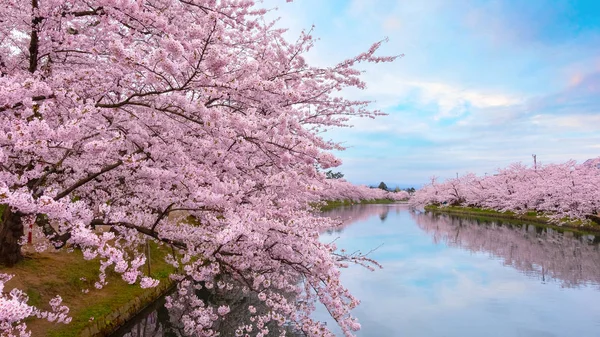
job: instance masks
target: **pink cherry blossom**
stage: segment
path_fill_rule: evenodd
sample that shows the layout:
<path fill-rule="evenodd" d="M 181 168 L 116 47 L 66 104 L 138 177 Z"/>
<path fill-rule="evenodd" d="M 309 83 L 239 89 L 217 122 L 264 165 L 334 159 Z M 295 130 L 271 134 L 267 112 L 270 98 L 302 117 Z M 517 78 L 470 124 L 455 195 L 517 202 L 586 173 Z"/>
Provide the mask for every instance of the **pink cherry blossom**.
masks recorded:
<path fill-rule="evenodd" d="M 600 210 L 600 171 L 596 164 L 600 162 L 600 158 L 579 165 L 573 160 L 558 164 L 537 165 L 533 167 L 528 167 L 520 163 L 516 163 L 499 170 L 496 174 L 479 177 L 473 174 L 469 174 L 455 178 L 449 179 L 444 182 L 438 182 L 436 178 L 415 193 L 410 202 L 413 206 L 430 205 L 455 205 L 477 207 L 504 212 L 509 211 L 521 214 L 530 211 L 535 211 L 540 215 L 544 215 L 558 222 L 565 217 L 584 220 L 588 217 L 597 214 Z"/>
<path fill-rule="evenodd" d="M 349 311 L 359 303 L 339 281 L 339 269 L 355 262 L 369 267 L 377 263 L 360 254 L 347 255 L 318 240 L 320 232 L 337 225 L 335 221 L 317 215 L 313 206 L 324 199 L 351 199 L 398 198 L 402 195 L 327 179 L 323 171 L 341 164 L 329 151 L 344 149 L 339 143 L 320 137 L 322 129 L 349 126 L 354 117 L 375 117 L 383 113 L 369 109 L 369 102 L 344 98 L 338 93 L 345 88 L 366 88 L 357 65 L 392 61 L 397 57 L 375 56 L 383 41 L 373 44 L 366 52 L 328 67 L 312 66 L 304 58 L 315 42 L 311 31 L 304 31 L 293 43 L 285 40 L 282 31 L 264 19 L 265 11 L 252 1 L 220 0 L 169 1 L 62 0 L 0 1 L 0 124 L 0 205 L 7 206 L 1 225 L 16 229 L 15 237 L 22 237 L 23 219 L 33 219 L 55 248 L 80 247 L 86 259 L 99 259 L 100 267 L 96 288 L 105 287 L 109 269 L 119 273 L 126 282 L 148 287 L 158 284 L 144 273 L 146 240 L 151 240 L 174 253 L 167 260 L 180 270 L 170 277 L 181 282 L 180 291 L 190 302 L 194 312 L 181 322 L 186 333 L 211 336 L 216 310 L 195 297 L 191 282 L 211 288 L 219 275 L 230 274 L 251 293 L 263 292 L 272 302 L 272 309 L 308 332 L 313 330 L 325 336 L 323 326 L 309 318 L 317 300 L 324 304 L 346 334 L 357 329 Z M 25 300 L 2 299 L 11 305 L 11 323 L 0 331 L 27 331 L 23 319 L 30 316 Z M 15 248 L 13 253 L 0 256 L 0 263 L 11 265 L 21 258 L 19 246 L 5 237 L 0 237 L 0 246 Z M 281 289 L 298 295 L 302 302 L 276 297 Z M 275 316 L 255 317 L 264 326 Z M 60 321 L 67 321 L 59 315 L 45 317 Z"/>
<path fill-rule="evenodd" d="M 218 310 L 218 314 L 222 316 L 224 316 L 230 312 L 230 310 L 228 306 L 222 305 L 223 306 L 219 306 Z"/>

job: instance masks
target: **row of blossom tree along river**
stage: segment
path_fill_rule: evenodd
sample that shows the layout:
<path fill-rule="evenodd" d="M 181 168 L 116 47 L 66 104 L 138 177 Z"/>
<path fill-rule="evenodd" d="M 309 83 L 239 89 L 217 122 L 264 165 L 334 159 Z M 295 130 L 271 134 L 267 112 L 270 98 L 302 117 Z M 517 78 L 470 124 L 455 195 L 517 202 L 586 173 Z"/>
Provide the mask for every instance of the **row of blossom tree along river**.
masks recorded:
<path fill-rule="evenodd" d="M 470 174 L 440 182 L 433 178 L 430 183 L 417 191 L 411 198 L 410 203 L 415 206 L 431 205 L 448 206 L 462 206 L 482 208 L 503 212 L 523 213 L 533 211 L 540 215 L 544 215 L 555 221 L 566 218 L 583 220 L 591 216 L 596 216 L 600 210 L 600 157 L 581 164 L 571 160 L 561 164 L 536 165 L 532 167 L 528 167 L 520 163 L 513 164 L 503 169 L 498 170 L 497 174 L 481 176 Z"/>
<path fill-rule="evenodd" d="M 83 251 L 83 258 L 101 261 L 96 288 L 105 287 L 107 270 L 117 272 L 127 282 L 150 288 L 158 283 L 141 270 L 146 258 L 142 248 L 148 238 L 178 252 L 170 262 L 179 269 L 171 277 L 195 288 L 214 281 L 218 275 L 229 275 L 222 288 L 237 286 L 266 304 L 267 310 L 248 312 L 248 320 L 237 328 L 236 335 L 267 335 L 269 322 L 290 322 L 310 336 L 332 336 L 326 326 L 310 318 L 317 300 L 323 304 L 348 336 L 361 327 L 349 311 L 359 303 L 340 282 L 340 268 L 354 262 L 369 266 L 375 262 L 362 255 L 345 253 L 334 245 L 319 242 L 319 232 L 339 225 L 335 220 L 320 217 L 313 206 L 324 199 L 367 199 L 400 196 L 377 189 L 358 188 L 338 179 L 326 179 L 325 170 L 342 164 L 329 151 L 343 149 L 340 144 L 318 136 L 327 128 L 348 126 L 348 120 L 357 117 L 373 118 L 383 113 L 368 108 L 369 102 L 341 98 L 340 91 L 348 87 L 365 88 L 357 64 L 390 62 L 398 57 L 376 57 L 381 41 L 362 54 L 325 68 L 309 65 L 303 56 L 314 46 L 310 31 L 301 33 L 293 43 L 283 38 L 284 30 L 275 28 L 253 1 L 215 0 L 38 0 L 24 1 L 2 0 L 0 6 L 0 263 L 8 267 L 22 260 L 21 245 L 25 226 L 39 227 L 57 250 L 72 246 Z M 28 336 L 27 320 L 32 317 L 69 323 L 68 310 L 61 302 L 60 293 L 44 310 L 31 306 L 23 290 L 4 290 L 9 274 L 0 275 L 0 336 Z M 216 306 L 198 299 L 193 291 L 181 291 L 193 307 L 181 318 L 186 335 L 213 336 L 214 321 L 227 318 L 228 306 Z"/>

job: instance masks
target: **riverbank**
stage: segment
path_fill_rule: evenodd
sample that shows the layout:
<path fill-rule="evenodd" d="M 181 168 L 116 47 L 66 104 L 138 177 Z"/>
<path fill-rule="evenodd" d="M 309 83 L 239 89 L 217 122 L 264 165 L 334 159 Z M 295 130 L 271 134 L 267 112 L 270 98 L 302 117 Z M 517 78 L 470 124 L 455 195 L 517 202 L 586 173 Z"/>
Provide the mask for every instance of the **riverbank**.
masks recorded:
<path fill-rule="evenodd" d="M 519 214 L 512 212 L 502 212 L 491 210 L 478 208 L 457 206 L 446 206 L 442 207 L 429 205 L 424 207 L 425 210 L 437 213 L 444 213 L 458 215 L 463 215 L 475 217 L 490 218 L 496 218 L 510 220 L 515 220 L 532 223 L 541 226 L 563 231 L 566 230 L 583 234 L 600 234 L 600 226 L 592 221 L 583 221 L 579 220 L 575 221 L 569 220 L 565 220 L 558 222 L 552 222 L 549 218 L 542 216 L 538 216 L 536 212 L 528 212 L 524 214 Z"/>
<path fill-rule="evenodd" d="M 324 205 L 320 207 L 320 211 L 326 211 L 342 206 L 348 206 L 360 204 L 385 204 L 402 203 L 402 201 L 395 200 L 389 199 L 375 199 L 356 201 L 347 199 L 345 200 L 328 200 L 324 201 Z"/>
<path fill-rule="evenodd" d="M 26 253 L 24 260 L 11 268 L 0 267 L 0 272 L 15 275 L 6 285 L 6 291 L 15 288 L 23 289 L 29 297 L 29 304 L 44 309 L 48 309 L 48 301 L 58 294 L 63 298 L 63 303 L 70 308 L 71 324 L 57 324 L 39 319 L 32 319 L 27 322 L 33 336 L 63 337 L 90 336 L 105 336 L 113 332 L 121 325 L 171 288 L 173 284 L 168 275 L 175 270 L 164 261 L 168 250 L 151 242 L 150 247 L 150 262 L 151 276 L 161 281 L 156 288 L 143 289 L 138 285 L 129 285 L 122 280 L 119 274 L 107 272 L 108 284 L 101 289 L 96 289 L 93 284 L 97 281 L 100 263 L 96 260 L 86 261 L 79 250 L 68 252 L 64 250 L 39 253 Z"/>

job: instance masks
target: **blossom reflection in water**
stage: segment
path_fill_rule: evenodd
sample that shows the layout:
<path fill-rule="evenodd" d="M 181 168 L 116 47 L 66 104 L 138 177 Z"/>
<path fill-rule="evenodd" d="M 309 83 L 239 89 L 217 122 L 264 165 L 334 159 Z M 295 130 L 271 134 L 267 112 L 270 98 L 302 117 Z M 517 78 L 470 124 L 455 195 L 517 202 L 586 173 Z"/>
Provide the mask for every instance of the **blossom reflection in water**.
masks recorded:
<path fill-rule="evenodd" d="M 495 336 L 550 337 L 596 336 L 600 323 L 600 274 L 600 250 L 595 236 L 562 233 L 528 224 L 498 220 L 484 220 L 412 211 L 405 205 L 358 205 L 334 209 L 324 215 L 339 219 L 340 226 L 323 233 L 321 239 L 325 242 L 335 241 L 341 249 L 366 251 L 378 247 L 370 256 L 380 261 L 384 268 L 374 272 L 352 266 L 342 271 L 342 279 L 362 302 L 354 312 L 363 327 L 356 335 L 362 337 L 380 336 L 461 337 Z M 178 317 L 186 312 L 169 310 L 158 304 L 151 316 L 141 316 L 124 333 L 114 336 L 184 336 L 178 326 Z M 232 296 L 225 299 L 234 312 L 236 303 L 245 306 L 255 299 Z M 323 321 L 336 332 L 336 326 L 326 312 L 317 310 L 315 318 Z M 235 332 L 226 327 L 237 325 L 235 321 L 224 323 L 221 328 L 221 336 L 235 336 Z M 293 333 L 293 328 L 284 326 L 290 336 L 303 336 Z M 268 336 L 277 336 L 274 329 Z"/>

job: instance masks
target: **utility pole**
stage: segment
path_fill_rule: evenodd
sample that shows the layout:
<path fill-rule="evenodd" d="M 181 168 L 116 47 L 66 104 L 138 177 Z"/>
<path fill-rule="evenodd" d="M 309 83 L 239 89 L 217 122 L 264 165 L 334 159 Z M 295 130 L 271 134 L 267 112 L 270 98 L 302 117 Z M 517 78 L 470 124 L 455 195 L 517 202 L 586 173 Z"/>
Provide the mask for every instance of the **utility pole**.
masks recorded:
<path fill-rule="evenodd" d="M 532 155 L 534 162 L 534 170 L 537 170 L 537 167 L 536 154 L 532 154 Z"/>

